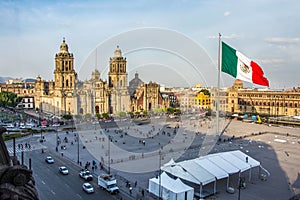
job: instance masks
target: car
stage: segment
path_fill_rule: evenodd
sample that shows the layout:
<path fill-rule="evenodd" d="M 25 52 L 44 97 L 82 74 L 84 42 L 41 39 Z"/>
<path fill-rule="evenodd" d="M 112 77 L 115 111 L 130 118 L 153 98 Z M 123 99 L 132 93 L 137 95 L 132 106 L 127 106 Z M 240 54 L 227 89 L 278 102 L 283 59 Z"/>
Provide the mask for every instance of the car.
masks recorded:
<path fill-rule="evenodd" d="M 46 157 L 45 161 L 49 164 L 53 164 L 54 163 L 54 159 L 50 156 Z"/>
<path fill-rule="evenodd" d="M 88 193 L 94 193 L 94 189 L 92 185 L 89 183 L 85 183 L 82 185 L 83 191 L 84 191 Z"/>
<path fill-rule="evenodd" d="M 61 166 L 60 168 L 59 166 L 59 172 L 64 175 L 66 175 L 70 172 L 68 170 L 65 166 Z"/>
<path fill-rule="evenodd" d="M 83 170 L 81 170 L 79 174 L 80 177 L 87 181 L 89 181 L 93 180 L 93 176 L 90 171 L 89 171 L 85 169 Z"/>

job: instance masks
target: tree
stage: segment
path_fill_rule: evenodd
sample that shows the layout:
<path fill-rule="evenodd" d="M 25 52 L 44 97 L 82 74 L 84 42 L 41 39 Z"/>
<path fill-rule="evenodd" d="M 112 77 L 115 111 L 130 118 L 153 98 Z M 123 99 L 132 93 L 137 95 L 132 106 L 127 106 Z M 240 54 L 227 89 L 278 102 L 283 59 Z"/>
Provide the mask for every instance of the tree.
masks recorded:
<path fill-rule="evenodd" d="M 143 112 L 144 115 L 147 115 L 148 113 L 147 109 L 146 111 L 145 109 Z"/>
<path fill-rule="evenodd" d="M 20 103 L 22 98 L 17 96 L 17 95 L 11 92 L 2 91 L 1 93 L 0 91 L 0 106 L 3 107 L 11 107 L 15 108 L 16 107 L 18 103 Z"/>
<path fill-rule="evenodd" d="M 122 111 L 117 114 L 121 117 L 126 117 L 126 112 Z"/>
<path fill-rule="evenodd" d="M 95 114 L 97 115 L 95 115 L 98 120 L 101 118 L 101 114 L 97 113 Z"/>
<path fill-rule="evenodd" d="M 203 92 L 205 95 L 210 96 L 210 92 L 206 89 L 201 89 L 199 93 Z"/>
<path fill-rule="evenodd" d="M 67 120 L 68 120 L 72 119 L 72 115 L 70 114 L 65 114 L 67 115 L 63 115 L 62 117 Z"/>
<path fill-rule="evenodd" d="M 134 114 L 133 112 L 132 112 L 128 112 L 128 114 L 129 114 L 132 119 Z"/>
<path fill-rule="evenodd" d="M 104 119 L 108 119 L 109 117 L 108 113 L 102 113 L 102 115 Z"/>
<path fill-rule="evenodd" d="M 175 111 L 175 109 L 171 107 L 169 107 L 168 109 L 167 107 L 167 111 L 169 114 L 173 114 Z"/>

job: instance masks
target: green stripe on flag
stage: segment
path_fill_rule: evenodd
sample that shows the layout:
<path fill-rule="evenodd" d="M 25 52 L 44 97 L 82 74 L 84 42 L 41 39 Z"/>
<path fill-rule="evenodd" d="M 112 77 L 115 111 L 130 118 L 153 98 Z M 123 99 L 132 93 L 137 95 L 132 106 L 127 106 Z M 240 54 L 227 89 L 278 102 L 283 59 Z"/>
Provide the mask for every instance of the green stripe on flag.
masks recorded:
<path fill-rule="evenodd" d="M 236 55 L 236 50 L 231 47 L 223 42 L 222 43 L 222 64 L 221 66 L 222 72 L 228 73 L 229 74 L 236 78 L 237 76 L 237 66 L 238 58 Z"/>

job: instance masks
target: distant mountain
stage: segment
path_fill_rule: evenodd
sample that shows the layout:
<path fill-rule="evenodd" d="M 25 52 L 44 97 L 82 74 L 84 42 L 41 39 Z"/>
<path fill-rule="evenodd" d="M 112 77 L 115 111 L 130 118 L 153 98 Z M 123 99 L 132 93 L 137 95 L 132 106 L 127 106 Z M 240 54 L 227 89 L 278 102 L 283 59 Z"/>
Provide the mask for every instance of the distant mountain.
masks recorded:
<path fill-rule="evenodd" d="M 16 78 L 8 77 L 0 77 L 0 83 L 6 83 L 6 80 L 12 80 Z M 23 81 L 21 82 L 35 82 L 36 80 L 37 79 L 30 78 L 26 78 L 21 80 Z"/>
<path fill-rule="evenodd" d="M 10 77 L 0 77 L 0 83 L 5 83 L 6 81 L 7 80 L 14 79 Z"/>
<path fill-rule="evenodd" d="M 37 79 L 29 78 L 27 78 L 22 80 L 25 80 L 25 82 L 35 82 L 36 80 Z"/>

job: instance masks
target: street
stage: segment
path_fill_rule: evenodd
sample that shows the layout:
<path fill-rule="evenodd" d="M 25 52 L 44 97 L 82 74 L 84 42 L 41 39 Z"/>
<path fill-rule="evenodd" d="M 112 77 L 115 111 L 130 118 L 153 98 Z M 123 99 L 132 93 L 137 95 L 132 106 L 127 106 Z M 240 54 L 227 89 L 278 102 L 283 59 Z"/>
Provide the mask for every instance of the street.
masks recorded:
<path fill-rule="evenodd" d="M 37 190 L 39 195 L 39 200 L 60 199 L 70 200 L 95 199 L 102 199 L 104 200 L 117 199 L 117 195 L 111 195 L 105 191 L 101 190 L 97 185 L 97 178 L 95 175 L 93 181 L 89 182 L 94 186 L 95 191 L 93 194 L 89 194 L 85 193 L 82 189 L 82 184 L 85 182 L 78 175 L 81 168 L 66 158 L 50 152 L 46 150 L 43 154 L 41 150 L 42 144 L 35 143 L 38 137 L 29 136 L 28 138 L 24 138 L 16 141 L 16 144 L 28 142 L 34 145 L 35 150 L 28 150 L 24 152 L 24 164 L 28 166 L 29 157 L 32 161 L 32 168 Z M 69 171 L 69 175 L 64 175 L 60 174 L 58 170 L 60 166 L 66 166 Z M 47 156 L 51 156 L 55 160 L 54 164 L 49 164 L 44 161 Z M 21 161 L 21 152 L 17 152 L 18 159 Z M 10 141 L 7 145 L 8 146 L 12 145 Z"/>

